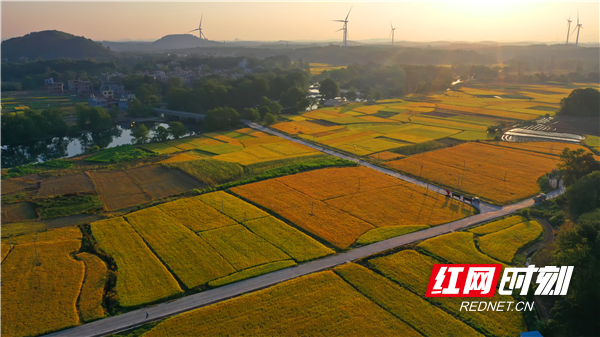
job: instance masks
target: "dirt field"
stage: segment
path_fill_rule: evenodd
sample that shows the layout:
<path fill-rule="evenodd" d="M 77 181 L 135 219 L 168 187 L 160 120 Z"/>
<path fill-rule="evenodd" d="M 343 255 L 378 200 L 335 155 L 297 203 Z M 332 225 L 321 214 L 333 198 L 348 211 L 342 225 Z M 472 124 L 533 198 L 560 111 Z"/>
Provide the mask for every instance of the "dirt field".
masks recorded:
<path fill-rule="evenodd" d="M 132 206 L 150 201 L 151 199 L 130 177 L 125 171 L 97 171 L 93 172 L 88 172 L 93 181 L 95 187 L 102 201 L 108 210 L 115 210 Z"/>
<path fill-rule="evenodd" d="M 202 184 L 194 179 L 177 170 L 171 170 L 159 165 L 150 165 L 128 170 L 126 171 L 127 175 L 145 192 L 154 199 L 158 199 L 177 194 L 196 188 L 200 188 Z"/>
<path fill-rule="evenodd" d="M 94 188 L 88 176 L 82 172 L 78 174 L 44 179 L 36 196 L 39 197 L 45 197 L 49 196 L 71 194 L 76 193 L 81 194 L 94 193 Z"/>
<path fill-rule="evenodd" d="M 19 202 L 21 203 L 6 204 L 2 205 L 1 218 L 3 223 L 8 222 L 14 222 L 33 219 L 37 219 L 37 215 L 32 205 L 26 202 Z"/>

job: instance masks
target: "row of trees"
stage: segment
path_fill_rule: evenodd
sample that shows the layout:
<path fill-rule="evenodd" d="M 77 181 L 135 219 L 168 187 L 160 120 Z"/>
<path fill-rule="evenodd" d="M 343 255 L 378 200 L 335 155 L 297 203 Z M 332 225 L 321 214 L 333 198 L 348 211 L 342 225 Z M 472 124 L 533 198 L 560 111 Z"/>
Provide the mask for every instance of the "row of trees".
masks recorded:
<path fill-rule="evenodd" d="M 185 136 L 188 132 L 187 128 L 180 122 L 170 122 L 168 128 L 161 126 L 157 127 L 152 138 L 150 138 L 150 131 L 144 123 L 140 125 L 135 127 L 131 130 L 131 134 L 134 139 L 134 143 L 138 144 L 142 144 L 146 143 L 150 140 L 157 142 L 165 142 L 171 137 L 175 139 Z"/>

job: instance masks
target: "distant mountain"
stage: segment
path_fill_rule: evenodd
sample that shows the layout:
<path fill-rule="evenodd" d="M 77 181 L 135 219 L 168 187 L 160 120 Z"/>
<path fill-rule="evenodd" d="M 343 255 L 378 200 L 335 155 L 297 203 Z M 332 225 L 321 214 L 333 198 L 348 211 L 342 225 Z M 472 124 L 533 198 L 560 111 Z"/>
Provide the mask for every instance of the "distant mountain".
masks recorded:
<path fill-rule="evenodd" d="M 107 59 L 114 58 L 117 54 L 90 39 L 54 30 L 47 30 L 49 31 L 33 32 L 24 36 L 9 39 L 2 42 L 1 58 L 11 61 L 18 61 L 22 57 L 26 57 L 33 61 L 38 58 L 47 59 L 63 58 L 78 59 L 86 58 L 97 59 Z"/>
<path fill-rule="evenodd" d="M 106 41 L 102 41 L 102 45 L 116 51 L 140 51 L 153 52 L 177 50 L 201 47 L 219 47 L 225 44 L 224 43 L 203 39 L 190 34 L 173 34 L 171 35 L 167 35 L 153 42 L 144 42 L 136 41 L 128 42 Z"/>

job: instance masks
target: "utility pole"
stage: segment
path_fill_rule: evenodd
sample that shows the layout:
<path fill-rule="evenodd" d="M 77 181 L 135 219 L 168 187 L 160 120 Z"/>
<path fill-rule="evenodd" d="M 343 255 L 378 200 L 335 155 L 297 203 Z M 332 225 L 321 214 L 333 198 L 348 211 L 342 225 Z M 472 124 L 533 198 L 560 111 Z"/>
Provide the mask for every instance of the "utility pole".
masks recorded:
<path fill-rule="evenodd" d="M 224 202 L 222 199 L 222 213 L 224 213 Z"/>
<path fill-rule="evenodd" d="M 356 145 L 353 145 L 354 149 L 354 156 L 356 159 Z"/>
<path fill-rule="evenodd" d="M 246 214 L 247 214 L 245 211 L 244 216 L 244 223 L 243 223 L 245 227 L 246 223 Z"/>
<path fill-rule="evenodd" d="M 505 171 L 504 181 L 505 193 L 506 191 L 506 181 L 507 171 Z"/>
<path fill-rule="evenodd" d="M 36 266 L 39 266 L 40 264 L 37 252 L 36 242 L 36 238 L 34 237 L 33 239 L 34 247 L 36 258 Z"/>
<path fill-rule="evenodd" d="M 423 169 L 423 165 L 421 165 L 419 176 L 421 178 L 422 171 Z"/>
<path fill-rule="evenodd" d="M 9 245 L 11 251 L 12 249 L 12 245 L 11 234 L 9 234 Z"/>
<path fill-rule="evenodd" d="M 314 214 L 314 201 L 312 201 L 311 214 L 309 215 L 313 216 Z"/>

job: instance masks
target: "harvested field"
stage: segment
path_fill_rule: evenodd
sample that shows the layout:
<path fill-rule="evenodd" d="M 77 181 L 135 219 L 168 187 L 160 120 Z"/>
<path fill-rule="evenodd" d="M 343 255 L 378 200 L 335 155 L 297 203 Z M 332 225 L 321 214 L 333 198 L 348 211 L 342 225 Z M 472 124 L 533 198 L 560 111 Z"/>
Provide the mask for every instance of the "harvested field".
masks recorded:
<path fill-rule="evenodd" d="M 358 237 L 370 229 L 375 227 L 348 214 L 287 186 L 276 179 L 272 179 L 243 186 L 232 188 L 234 193 L 243 197 L 266 208 L 270 208 L 296 225 L 342 249 L 349 247 Z"/>
<path fill-rule="evenodd" d="M 335 268 L 335 272 L 356 289 L 368 298 L 408 324 L 412 327 L 426 336 L 483 336 L 464 323 L 417 295 L 364 267 L 351 263 Z"/>
<path fill-rule="evenodd" d="M 79 318 L 76 306 L 77 299 L 84 279 L 84 266 L 83 262 L 75 260 L 68 255 L 75 252 L 80 248 L 81 242 L 77 240 L 69 240 L 53 242 L 38 242 L 36 247 L 40 265 L 36 267 L 36 256 L 33 244 L 19 244 L 14 247 L 10 254 L 2 263 L 2 285 L 1 289 L 2 303 L 2 321 L 1 330 L 2 336 L 12 337 L 23 336 L 34 336 L 74 326 L 79 324 Z"/>
<path fill-rule="evenodd" d="M 193 231 L 196 232 L 218 228 L 236 224 L 236 221 L 218 211 L 214 208 L 202 202 L 197 198 L 187 198 L 171 202 L 158 205 L 157 207 L 173 218 Z"/>
<path fill-rule="evenodd" d="M 159 165 L 149 165 L 131 169 L 126 171 L 128 176 L 145 192 L 154 199 L 159 199 L 201 187 L 199 182 L 180 172 L 168 169 Z"/>
<path fill-rule="evenodd" d="M 533 220 L 524 222 L 491 234 L 486 235 L 480 238 L 480 247 L 481 251 L 495 259 L 508 263 L 512 263 L 516 253 L 522 247 L 540 237 L 543 233 L 543 228 L 537 221 Z"/>
<path fill-rule="evenodd" d="M 122 218 L 115 218 L 91 223 L 91 229 L 93 234 L 102 250 L 113 258 L 117 266 L 118 274 L 115 290 L 120 305 L 124 307 L 133 307 L 162 300 L 183 292 L 177 282 L 161 262 L 152 252 L 132 227 Z"/>
<path fill-rule="evenodd" d="M 7 222 L 17 222 L 21 221 L 26 220 L 36 219 L 37 217 L 35 210 L 31 204 L 27 202 L 18 202 L 20 203 L 7 204 L 3 204 L 1 208 L 1 219 L 3 224 Z"/>
<path fill-rule="evenodd" d="M 294 228 L 271 216 L 246 222 L 246 227 L 253 232 L 283 251 L 298 262 L 303 262 L 329 255 L 335 253 L 331 249 L 327 248 L 315 240 Z"/>
<path fill-rule="evenodd" d="M 459 190 L 499 204 L 508 204 L 539 193 L 538 178 L 556 167 L 558 158 L 552 156 L 478 143 L 466 143 L 454 147 L 423 153 L 399 160 L 387 162 L 385 165 L 397 170 L 408 173 L 414 176 L 421 176 L 433 182 L 438 182 L 455 191 L 461 180 Z"/>
<path fill-rule="evenodd" d="M 130 177 L 125 171 L 94 171 L 89 174 L 103 203 L 108 210 L 115 210 L 141 204 L 152 200 Z"/>
<path fill-rule="evenodd" d="M 88 194 L 96 192 L 88 176 L 84 173 L 75 174 L 66 176 L 47 178 L 42 181 L 41 186 L 36 196 L 39 198 L 69 194 Z"/>
<path fill-rule="evenodd" d="M 291 258 L 282 251 L 258 236 L 249 231 L 243 225 L 234 225 L 232 226 L 224 227 L 199 233 L 199 236 L 203 239 L 231 264 L 238 271 L 253 267 L 259 265 Z"/>
<path fill-rule="evenodd" d="M 320 272 L 282 283 L 272 287 L 170 318 L 147 333 L 144 337 L 204 335 L 208 336 L 221 334 L 235 336 L 245 335 L 286 336 L 327 336 L 340 335 L 387 336 L 398 335 L 410 337 L 421 336 L 406 324 L 364 297 L 331 271 Z"/>
<path fill-rule="evenodd" d="M 28 190 L 34 190 L 38 188 L 38 184 L 37 183 L 43 179 L 42 177 L 35 175 L 22 176 L 24 177 L 3 179 L 1 183 L 1 193 L 2 195 L 21 192 Z"/>
<path fill-rule="evenodd" d="M 81 318 L 85 322 L 92 321 L 104 317 L 105 313 L 102 304 L 105 286 L 108 276 L 107 265 L 97 256 L 84 252 L 76 255 L 77 259 L 83 261 L 85 265 L 85 276 L 78 301 L 78 307 Z"/>

